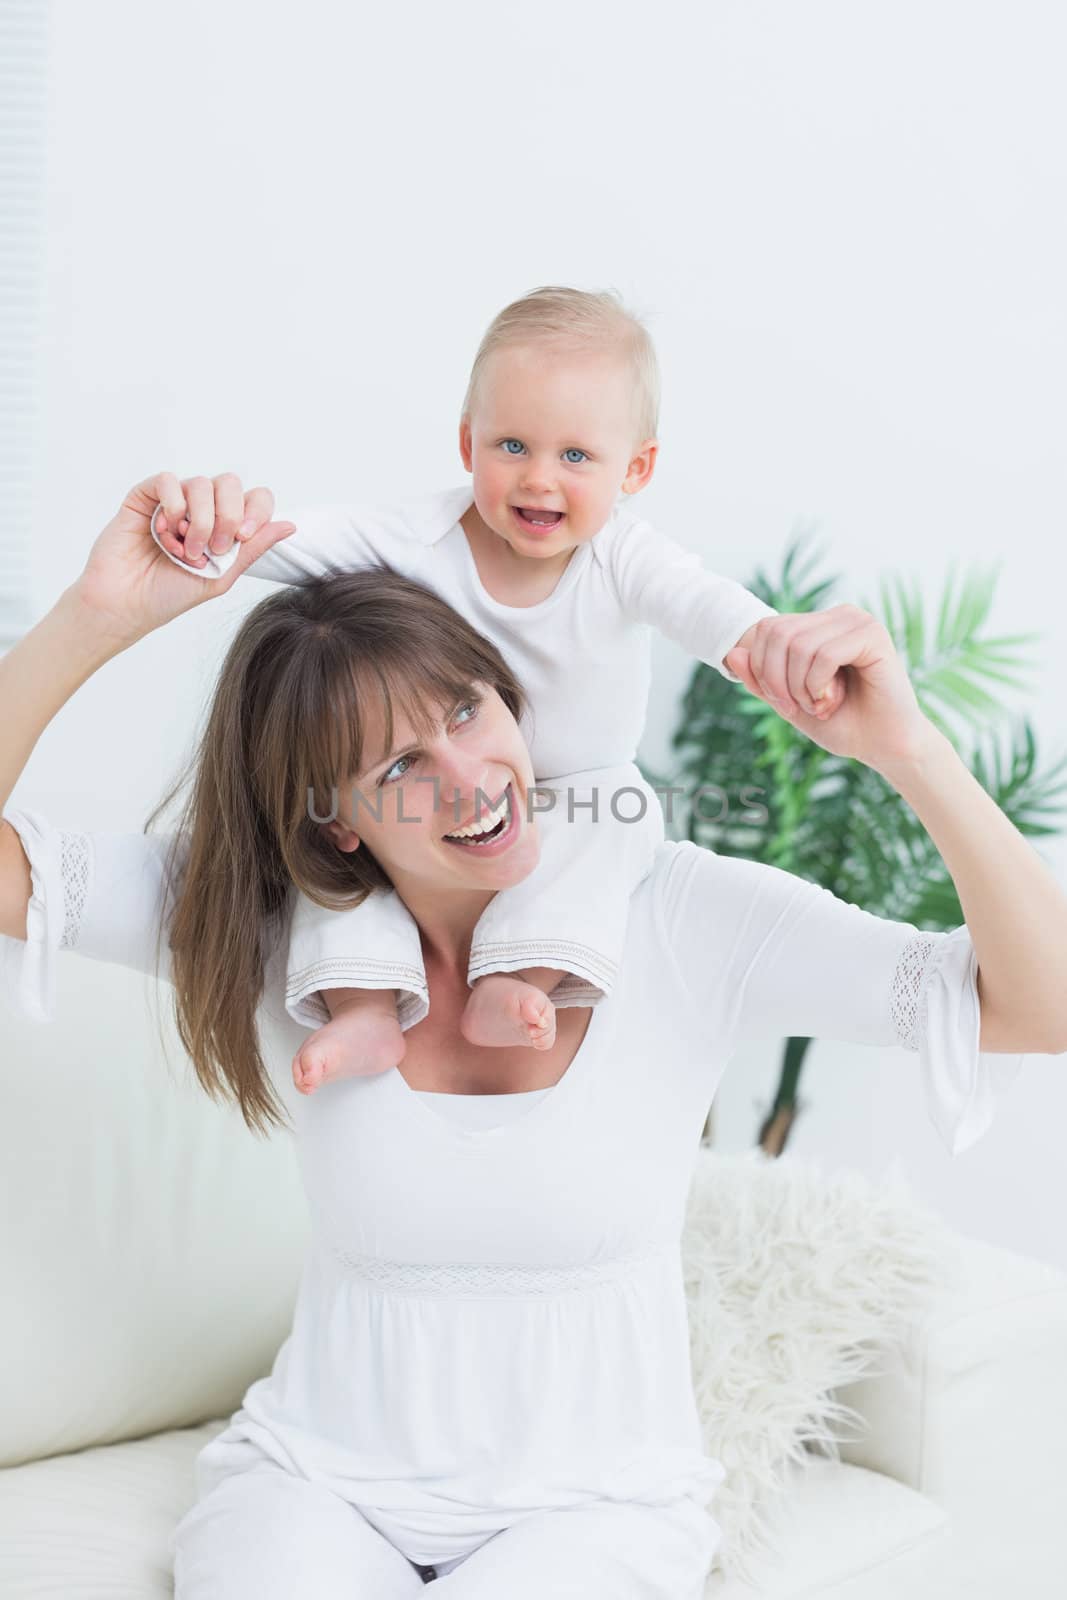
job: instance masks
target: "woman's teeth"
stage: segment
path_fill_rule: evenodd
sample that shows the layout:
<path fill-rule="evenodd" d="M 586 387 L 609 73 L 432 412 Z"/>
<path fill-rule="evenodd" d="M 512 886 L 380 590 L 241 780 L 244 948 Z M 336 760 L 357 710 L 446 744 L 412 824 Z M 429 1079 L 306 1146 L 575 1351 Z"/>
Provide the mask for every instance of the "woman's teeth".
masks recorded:
<path fill-rule="evenodd" d="M 510 786 L 502 796 L 496 807 L 481 819 L 451 833 L 444 835 L 446 839 L 471 845 L 487 842 L 489 837 L 498 835 L 507 824 L 510 816 Z"/>

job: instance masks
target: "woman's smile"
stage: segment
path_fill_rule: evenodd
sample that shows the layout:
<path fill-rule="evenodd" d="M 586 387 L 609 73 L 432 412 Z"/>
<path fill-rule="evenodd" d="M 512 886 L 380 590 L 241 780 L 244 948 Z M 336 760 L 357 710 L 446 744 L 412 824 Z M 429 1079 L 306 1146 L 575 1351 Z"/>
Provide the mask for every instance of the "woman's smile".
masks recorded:
<path fill-rule="evenodd" d="M 444 835 L 444 841 L 452 847 L 485 856 L 494 857 L 505 853 L 517 838 L 520 826 L 519 809 L 515 803 L 513 786 L 509 783 L 497 806 L 491 809 L 485 807 L 477 808 L 475 818 L 464 828 Z"/>

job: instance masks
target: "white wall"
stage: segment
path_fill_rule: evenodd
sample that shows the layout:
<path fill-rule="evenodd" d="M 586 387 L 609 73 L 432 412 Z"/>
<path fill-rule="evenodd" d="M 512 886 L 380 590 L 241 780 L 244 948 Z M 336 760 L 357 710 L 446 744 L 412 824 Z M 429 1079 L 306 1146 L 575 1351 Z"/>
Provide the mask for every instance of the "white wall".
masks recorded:
<path fill-rule="evenodd" d="M 462 480 L 454 431 L 471 355 L 493 311 L 539 282 L 618 287 L 651 321 L 666 377 L 660 468 L 644 500 L 649 515 L 734 577 L 775 562 L 796 520 L 817 520 L 846 598 L 872 597 L 877 573 L 915 571 L 932 597 L 949 567 L 1003 560 L 994 624 L 999 632 L 1040 631 L 1039 671 L 1019 704 L 1035 717 L 1047 762 L 1064 750 L 1064 417 L 1067 143 L 1060 70 L 1067 28 L 1056 3 L 855 3 L 574 4 L 504 7 L 492 0 L 390 7 L 193 0 L 165 9 L 130 0 L 54 0 L 47 259 L 43 293 L 46 416 L 40 455 L 34 614 L 55 600 L 129 485 L 164 466 L 184 476 L 233 470 L 290 498 L 388 495 Z M 967 1230 L 1067 1265 L 1060 1130 L 1067 1124 L 1067 1058 L 1034 1059 L 984 1144 L 953 1162 L 923 1116 L 914 1057 L 816 1044 L 803 1085 L 810 1106 L 794 1137 L 795 1154 L 876 1171 L 897 1158 L 923 1195 Z M 252 582 L 109 663 L 43 736 L 12 803 L 39 805 L 60 823 L 136 829 L 186 749 L 221 653 L 240 614 L 267 591 Z M 131 1001 L 130 1071 L 149 1055 L 137 982 L 67 963 L 56 1049 L 77 1048 L 107 1007 Z M 718 1136 L 726 1149 L 751 1143 L 776 1062 L 777 1049 L 737 1059 L 718 1106 Z M 689 662 L 662 643 L 644 756 L 661 763 Z M 1062 842 L 1043 853 L 1067 873 Z"/>

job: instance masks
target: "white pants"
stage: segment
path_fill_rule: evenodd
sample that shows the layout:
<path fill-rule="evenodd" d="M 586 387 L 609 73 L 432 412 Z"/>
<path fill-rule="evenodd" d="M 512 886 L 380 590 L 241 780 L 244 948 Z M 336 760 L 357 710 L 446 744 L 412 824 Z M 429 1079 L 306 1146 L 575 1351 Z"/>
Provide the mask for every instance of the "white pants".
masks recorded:
<path fill-rule="evenodd" d="M 551 997 L 557 1006 L 590 1006 L 611 992 L 619 967 L 632 891 L 651 869 L 654 853 L 665 836 L 660 800 L 633 763 L 541 781 L 531 800 L 542 844 L 538 866 L 524 881 L 496 893 L 475 928 L 468 970 L 468 984 L 489 972 L 544 966 L 566 971 Z M 377 891 L 352 910 L 327 910 L 298 893 L 290 927 L 286 984 L 286 1011 L 295 1021 L 314 1028 L 330 1019 L 320 989 L 338 987 L 397 989 L 399 1024 L 410 1028 L 428 1014 L 429 1002 L 418 927 L 395 891 Z"/>
<path fill-rule="evenodd" d="M 708 1512 L 689 1497 L 660 1507 L 597 1500 L 589 1506 L 536 1513 L 488 1538 L 471 1554 L 430 1569 L 417 1567 L 364 1518 L 360 1510 L 332 1492 L 269 1461 L 225 1477 L 190 1509 L 173 1534 L 176 1600 L 414 1600 L 431 1581 L 442 1600 L 691 1600 L 701 1600 L 720 1530 Z"/>

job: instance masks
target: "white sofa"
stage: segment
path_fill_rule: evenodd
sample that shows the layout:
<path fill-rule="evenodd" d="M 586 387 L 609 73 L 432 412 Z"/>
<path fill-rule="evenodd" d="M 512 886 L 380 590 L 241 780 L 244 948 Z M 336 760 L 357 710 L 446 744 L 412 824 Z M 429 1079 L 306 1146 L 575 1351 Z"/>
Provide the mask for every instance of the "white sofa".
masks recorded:
<path fill-rule="evenodd" d="M 289 1138 L 256 1141 L 233 1112 L 217 1108 L 190 1082 L 177 1048 L 168 1073 L 147 1024 L 132 1061 L 128 1028 L 140 1029 L 135 979 L 83 962 L 72 985 L 93 1013 L 89 1071 L 69 995 L 60 1023 L 39 1028 L 0 1012 L 4 1117 L 0 1130 L 0 1245 L 7 1291 L 0 1326 L 0 1595 L 5 1600 L 110 1600 L 171 1595 L 169 1535 L 191 1500 L 193 1456 L 239 1404 L 247 1384 L 268 1370 L 289 1325 L 307 1223 Z M 1067 1479 L 1067 1277 L 1047 1266 L 960 1237 L 958 1283 L 915 1328 L 892 1373 L 838 1392 L 869 1420 L 870 1431 L 835 1463 L 815 1455 L 794 1481 L 777 1519 L 783 1559 L 761 1562 L 756 1588 L 713 1575 L 706 1593 L 715 1600 L 833 1595 L 835 1600 L 1053 1599 L 1067 1593 L 1057 1544 Z"/>

